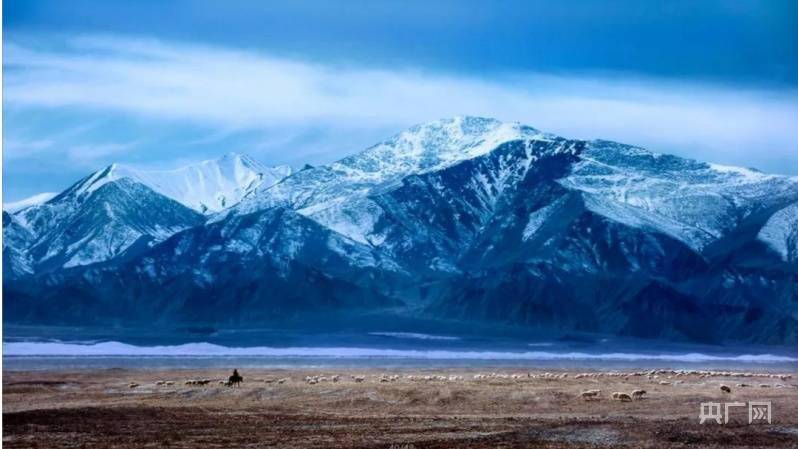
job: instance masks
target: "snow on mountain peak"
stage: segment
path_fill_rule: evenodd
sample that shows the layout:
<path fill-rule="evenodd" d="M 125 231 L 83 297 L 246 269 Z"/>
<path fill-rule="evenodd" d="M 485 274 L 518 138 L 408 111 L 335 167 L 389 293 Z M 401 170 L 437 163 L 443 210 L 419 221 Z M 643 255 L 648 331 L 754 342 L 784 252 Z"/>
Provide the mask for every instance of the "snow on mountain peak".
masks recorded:
<path fill-rule="evenodd" d="M 438 170 L 462 161 L 484 155 L 505 142 L 522 139 L 544 138 L 543 134 L 535 129 L 515 122 L 509 123 L 502 122 L 495 119 L 465 116 L 460 116 L 449 119 L 442 119 L 414 126 L 386 141 L 332 164 L 331 168 L 351 178 L 380 182 L 399 176 Z"/>
<path fill-rule="evenodd" d="M 758 233 L 757 238 L 769 246 L 780 255 L 784 261 L 798 261 L 798 203 L 794 203 L 780 210 L 772 215 Z"/>
<path fill-rule="evenodd" d="M 416 125 L 385 141 L 331 164 L 300 171 L 271 188 L 261 188 L 232 209 L 231 213 L 244 214 L 276 206 L 288 207 L 357 242 L 374 244 L 375 237 L 369 236 L 379 216 L 379 208 L 367 197 L 371 192 L 395 186 L 408 176 L 438 171 L 487 154 L 510 141 L 553 140 L 555 136 L 544 134 L 532 127 L 486 118 L 460 116 Z"/>
<path fill-rule="evenodd" d="M 238 203 L 244 196 L 259 186 L 271 186 L 291 174 L 291 168 L 287 166 L 266 167 L 248 156 L 235 153 L 229 153 L 217 159 L 202 161 L 198 163 L 171 170 L 144 170 L 117 164 L 113 164 L 93 174 L 77 187 L 76 194 L 91 193 L 104 184 L 124 178 L 132 179 L 145 185 L 157 192 L 175 200 L 188 207 L 203 213 L 211 213 L 218 212 Z"/>
<path fill-rule="evenodd" d="M 766 174 L 754 169 L 742 167 L 731 166 L 709 163 L 709 168 L 715 172 L 735 178 L 739 182 L 757 182 L 769 179 L 774 177 L 778 177 L 778 175 Z"/>
<path fill-rule="evenodd" d="M 641 148 L 609 141 L 588 141 L 568 174 L 558 181 L 562 186 L 588 194 L 587 207 L 613 220 L 635 226 L 656 229 L 681 241 L 698 250 L 723 235 L 739 221 L 766 204 L 778 204 L 785 197 L 790 197 L 798 192 L 798 178 L 764 174 L 755 170 L 710 164 L 666 154 L 657 154 Z M 374 244 L 371 233 L 380 217 L 380 209 L 369 197 L 372 192 L 393 188 L 408 176 L 438 171 L 486 155 L 507 142 L 522 140 L 528 142 L 553 142 L 560 138 L 517 123 L 507 123 L 492 119 L 465 116 L 439 120 L 414 126 L 381 143 L 331 164 L 300 171 L 272 188 L 261 188 L 234 209 L 234 213 L 245 213 L 276 206 L 288 207 L 358 242 Z M 573 147 L 565 144 L 563 150 Z"/>
<path fill-rule="evenodd" d="M 7 203 L 3 205 L 3 210 L 9 213 L 13 213 L 26 208 L 32 206 L 44 203 L 48 201 L 57 195 L 57 192 L 43 192 L 18 201 Z"/>
<path fill-rule="evenodd" d="M 591 194 L 595 200 L 587 206 L 617 221 L 630 224 L 639 222 L 631 215 L 645 213 L 649 219 L 649 226 L 675 237 L 697 250 L 720 237 L 755 210 L 780 204 L 784 200 L 798 194 L 798 178 L 766 174 L 750 169 L 711 164 L 670 155 L 656 154 L 640 148 L 607 141 L 593 141 L 574 166 L 570 175 L 559 181 L 563 186 Z"/>

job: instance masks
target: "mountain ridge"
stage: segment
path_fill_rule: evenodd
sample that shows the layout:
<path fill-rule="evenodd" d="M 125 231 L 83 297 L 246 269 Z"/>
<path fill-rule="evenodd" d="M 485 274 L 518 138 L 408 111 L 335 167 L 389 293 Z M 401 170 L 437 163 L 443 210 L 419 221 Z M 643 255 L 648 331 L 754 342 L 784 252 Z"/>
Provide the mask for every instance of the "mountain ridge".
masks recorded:
<path fill-rule="evenodd" d="M 290 174 L 290 167 L 267 168 L 247 156 L 229 153 L 215 160 L 210 160 L 172 170 L 150 171 L 134 169 L 120 164 L 112 164 L 85 177 L 63 191 L 37 204 L 33 203 L 12 212 L 15 226 L 22 226 L 31 237 L 26 240 L 15 239 L 7 248 L 14 254 L 12 265 L 27 267 L 16 275 L 104 262 L 123 255 L 129 256 L 132 248 L 142 249 L 164 240 L 176 232 L 200 224 L 205 220 L 201 215 L 215 212 L 219 208 L 233 205 L 255 188 L 264 183 L 275 183 Z M 167 219 L 163 211 L 168 211 L 174 215 Z M 141 206 L 153 208 L 147 212 Z M 27 243 L 29 248 L 18 248 Z"/>
<path fill-rule="evenodd" d="M 710 342 L 739 341 L 782 343 L 798 341 L 798 266 L 796 259 L 798 179 L 648 152 L 642 148 L 600 140 L 574 140 L 542 133 L 533 128 L 481 118 L 460 117 L 418 126 L 336 163 L 297 171 L 271 185 L 259 185 L 236 204 L 139 250 L 128 258 L 47 274 L 47 292 L 24 281 L 9 296 L 41 305 L 73 298 L 91 311 L 93 304 L 113 304 L 116 289 L 131 289 L 125 303 L 142 305 L 148 313 L 162 313 L 161 322 L 216 325 L 257 326 L 319 314 L 377 313 L 423 319 L 485 323 L 652 338 Z M 10 315 L 29 321 L 33 311 L 22 305 Z M 106 319 L 124 320 L 124 312 L 112 309 L 102 311 Z M 694 329 L 701 322 L 714 329 Z"/>
<path fill-rule="evenodd" d="M 116 179 L 131 178 L 170 198 L 201 213 L 212 214 L 233 206 L 250 192 L 262 185 L 271 186 L 292 173 L 289 166 L 266 167 L 245 154 L 228 153 L 217 159 L 207 160 L 170 170 L 142 170 L 119 164 L 113 164 L 97 172 L 86 188 L 90 189 Z"/>

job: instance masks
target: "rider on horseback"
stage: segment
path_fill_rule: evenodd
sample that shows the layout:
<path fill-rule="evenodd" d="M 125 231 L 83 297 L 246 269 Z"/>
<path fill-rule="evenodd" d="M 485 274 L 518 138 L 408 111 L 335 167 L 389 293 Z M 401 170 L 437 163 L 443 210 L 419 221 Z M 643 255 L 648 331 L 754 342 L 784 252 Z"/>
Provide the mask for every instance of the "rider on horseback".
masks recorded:
<path fill-rule="evenodd" d="M 228 382 L 227 381 L 228 386 L 235 386 L 243 382 L 243 377 L 238 373 L 237 369 L 234 369 L 232 376 L 229 377 Z"/>

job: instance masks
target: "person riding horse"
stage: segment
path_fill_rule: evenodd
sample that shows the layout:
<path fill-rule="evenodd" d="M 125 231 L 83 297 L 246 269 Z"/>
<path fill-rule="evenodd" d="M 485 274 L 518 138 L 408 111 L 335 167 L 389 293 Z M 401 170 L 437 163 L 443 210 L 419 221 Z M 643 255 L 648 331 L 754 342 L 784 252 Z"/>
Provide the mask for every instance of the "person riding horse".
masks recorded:
<path fill-rule="evenodd" d="M 237 386 L 241 383 L 243 382 L 243 377 L 238 373 L 237 369 L 234 369 L 233 373 L 229 378 L 227 384 L 232 387 L 233 386 Z"/>

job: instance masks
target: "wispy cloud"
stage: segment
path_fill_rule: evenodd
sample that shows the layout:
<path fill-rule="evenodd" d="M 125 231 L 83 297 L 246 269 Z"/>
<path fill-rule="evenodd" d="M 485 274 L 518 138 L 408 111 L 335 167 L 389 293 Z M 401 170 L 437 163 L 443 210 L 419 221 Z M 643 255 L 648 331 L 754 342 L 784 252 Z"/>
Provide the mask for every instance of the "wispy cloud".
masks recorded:
<path fill-rule="evenodd" d="M 102 143 L 98 143 L 84 144 L 67 147 L 65 151 L 70 160 L 81 163 L 85 165 L 92 165 L 96 164 L 98 160 L 101 160 L 107 157 L 121 154 L 130 151 L 137 146 L 137 142 L 126 142 L 122 143 L 116 142 L 106 142 Z"/>
<path fill-rule="evenodd" d="M 4 154 L 7 159 L 12 161 L 29 159 L 59 157 L 82 168 L 96 168 L 98 161 L 103 161 L 106 157 L 119 155 L 134 150 L 140 142 L 134 141 L 127 141 L 123 142 L 107 140 L 102 141 L 86 138 L 87 133 L 95 126 L 91 125 L 82 125 L 49 133 L 46 137 L 31 137 L 32 131 L 22 132 L 18 130 L 7 130 L 7 135 L 12 133 L 13 137 L 4 137 Z M 77 141 L 82 143 L 73 143 Z"/>
<path fill-rule="evenodd" d="M 795 124 L 798 120 L 798 93 L 647 79 L 513 73 L 487 79 L 400 68 L 389 70 L 357 66 L 337 66 L 280 58 L 256 52 L 150 40 L 92 36 L 73 39 L 60 49 L 32 47 L 13 42 L 6 45 L 5 102 L 14 107 L 50 109 L 73 108 L 104 113 L 111 111 L 153 120 L 199 123 L 221 136 L 234 131 L 320 127 L 343 130 L 329 148 L 339 148 L 348 130 L 399 129 L 410 124 L 453 115 L 482 115 L 523 122 L 542 129 L 571 137 L 612 139 L 705 159 L 765 166 L 770 161 L 791 161 L 798 167 Z M 103 148 L 93 148 L 89 153 L 104 153 Z"/>

